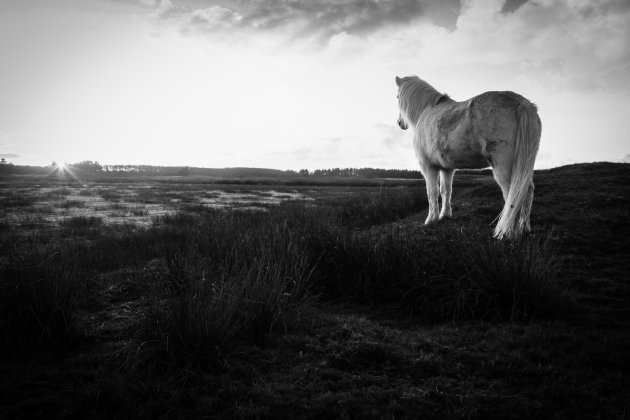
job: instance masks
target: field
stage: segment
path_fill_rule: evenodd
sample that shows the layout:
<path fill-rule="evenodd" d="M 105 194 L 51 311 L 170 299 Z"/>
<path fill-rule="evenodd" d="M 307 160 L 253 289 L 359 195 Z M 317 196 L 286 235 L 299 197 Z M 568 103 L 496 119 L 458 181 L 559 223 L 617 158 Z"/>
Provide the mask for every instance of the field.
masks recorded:
<path fill-rule="evenodd" d="M 453 218 L 425 228 L 426 198 L 422 181 L 374 179 L 253 179 L 223 180 L 199 176 L 147 177 L 93 175 L 74 179 L 30 175 L 2 175 L 0 188 L 0 418 L 497 418 L 628 418 L 630 408 L 630 164 L 593 163 L 535 172 L 536 195 L 532 212 L 532 234 L 516 242 L 492 240 L 492 225 L 502 206 L 500 190 L 487 172 L 457 173 L 454 181 Z"/>

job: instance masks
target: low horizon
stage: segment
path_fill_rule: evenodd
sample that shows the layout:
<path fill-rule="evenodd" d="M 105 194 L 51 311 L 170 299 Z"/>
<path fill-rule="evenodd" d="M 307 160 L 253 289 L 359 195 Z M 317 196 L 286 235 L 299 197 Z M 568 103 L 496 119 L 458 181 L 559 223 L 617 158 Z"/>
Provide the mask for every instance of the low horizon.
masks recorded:
<path fill-rule="evenodd" d="M 312 168 L 303 167 L 297 168 L 286 168 L 255 166 L 245 166 L 241 165 L 229 166 L 199 166 L 170 164 L 168 165 L 158 165 L 142 163 L 103 163 L 96 160 L 87 159 L 79 162 L 51 162 L 47 164 L 39 165 L 40 164 L 28 165 L 15 163 L 7 160 L 5 164 L 20 166 L 29 166 L 43 168 L 47 168 L 56 165 L 64 167 L 72 167 L 87 162 L 93 162 L 103 167 L 127 167 L 174 168 L 206 169 L 211 170 L 234 169 L 250 169 L 292 172 L 298 173 L 303 170 L 307 170 L 310 172 L 334 169 L 371 169 L 387 171 L 407 171 L 420 172 L 420 168 L 391 168 L 364 166 L 359 167 L 345 166 L 314 167 Z M 554 166 L 544 167 L 536 167 L 535 170 L 546 170 L 574 165 L 583 165 L 603 163 L 613 163 L 630 164 L 630 161 L 597 160 L 588 162 L 569 162 Z M 490 165 L 489 167 L 476 169 L 466 168 L 456 169 L 456 171 L 480 171 L 491 170 Z"/>

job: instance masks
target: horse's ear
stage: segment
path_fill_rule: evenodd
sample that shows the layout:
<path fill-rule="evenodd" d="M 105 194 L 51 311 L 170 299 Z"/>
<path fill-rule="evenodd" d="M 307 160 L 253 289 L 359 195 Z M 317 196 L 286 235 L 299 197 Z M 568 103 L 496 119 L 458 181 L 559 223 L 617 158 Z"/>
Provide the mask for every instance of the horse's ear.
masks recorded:
<path fill-rule="evenodd" d="M 395 79 L 397 86 L 400 86 L 402 82 L 402 79 L 399 77 L 397 75 Z"/>

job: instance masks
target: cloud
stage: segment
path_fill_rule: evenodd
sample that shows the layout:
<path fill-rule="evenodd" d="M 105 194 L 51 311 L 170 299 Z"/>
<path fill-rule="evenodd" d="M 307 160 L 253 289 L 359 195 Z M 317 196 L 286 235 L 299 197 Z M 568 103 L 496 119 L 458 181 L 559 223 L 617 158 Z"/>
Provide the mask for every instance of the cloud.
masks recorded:
<path fill-rule="evenodd" d="M 630 153 L 623 155 L 620 160 L 620 162 L 625 163 L 630 163 Z"/>
<path fill-rule="evenodd" d="M 0 153 L 0 158 L 19 158 L 20 156 L 20 155 L 12 153 Z"/>
<path fill-rule="evenodd" d="M 277 0 L 257 3 L 258 7 L 247 16 L 245 21 L 253 27 L 270 29 L 285 26 L 289 24 L 301 27 L 301 32 L 307 35 L 320 33 L 326 37 L 336 33 L 345 32 L 353 34 L 367 33 L 384 26 L 407 23 L 422 15 L 424 5 L 415 0 L 386 1 L 366 0 L 354 0 L 343 2 L 324 0 L 305 2 L 294 0 Z"/>
<path fill-rule="evenodd" d="M 159 5 L 160 1 L 161 0 L 108 0 L 114 3 L 130 4 L 131 5 L 136 6 L 151 7 L 155 7 Z"/>
<path fill-rule="evenodd" d="M 501 13 L 505 14 L 514 12 L 516 10 L 524 4 L 528 2 L 528 0 L 506 0 L 501 10 Z"/>
<path fill-rule="evenodd" d="M 280 31 L 296 39 L 315 39 L 321 44 L 326 42 L 331 36 L 341 33 L 364 36 L 387 27 L 405 25 L 422 18 L 432 20 L 435 24 L 453 28 L 459 13 L 459 0 L 449 0 L 438 2 L 415 0 L 348 0 L 341 2 L 334 0 L 315 0 L 307 2 L 299 0 L 261 0 L 253 2 L 238 1 L 204 8 L 195 7 L 195 3 L 183 1 L 176 6 L 169 0 L 162 0 L 157 8 L 156 15 L 163 19 L 178 19 L 184 32 L 197 29 L 206 30 L 222 29 L 247 30 L 257 33 Z"/>
<path fill-rule="evenodd" d="M 219 6 L 214 6 L 203 9 L 199 9 L 192 12 L 188 18 L 188 22 L 191 26 L 205 30 L 214 31 L 229 29 L 238 25 L 242 21 L 243 16 L 233 10 Z"/>
<path fill-rule="evenodd" d="M 156 15 L 162 18 L 178 15 L 181 9 L 179 7 L 175 7 L 170 0 L 162 0 L 154 5 L 156 5 Z"/>

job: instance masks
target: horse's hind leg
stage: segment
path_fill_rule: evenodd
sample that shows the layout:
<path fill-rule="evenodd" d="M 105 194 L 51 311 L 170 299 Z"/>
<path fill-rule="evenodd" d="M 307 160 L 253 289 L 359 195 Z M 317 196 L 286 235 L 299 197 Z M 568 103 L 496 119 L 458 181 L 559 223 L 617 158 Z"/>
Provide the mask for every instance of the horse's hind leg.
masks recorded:
<path fill-rule="evenodd" d="M 446 218 L 451 217 L 452 213 L 451 206 L 452 184 L 453 180 L 454 170 L 452 169 L 441 169 L 440 172 L 440 191 L 442 199 L 442 208 L 439 217 L 440 220 L 446 217 Z"/>
<path fill-rule="evenodd" d="M 439 172 L 438 170 L 430 166 L 425 166 L 420 168 L 425 179 L 429 208 L 429 212 L 425 224 L 429 224 L 438 220 L 439 206 L 438 200 L 439 194 L 438 180 Z"/>

